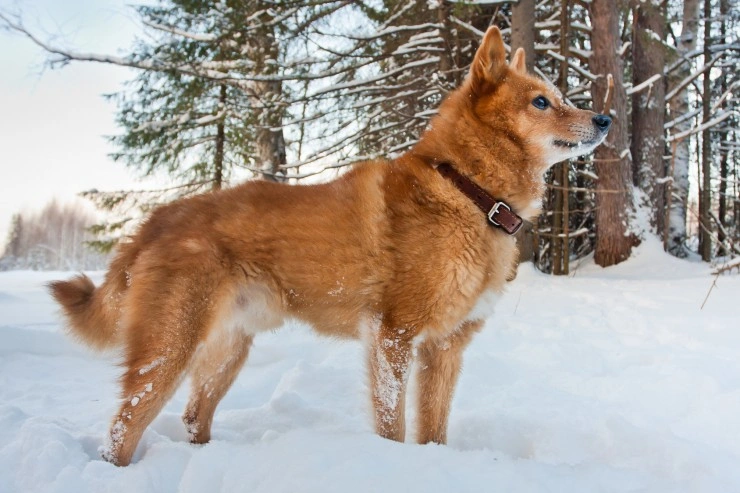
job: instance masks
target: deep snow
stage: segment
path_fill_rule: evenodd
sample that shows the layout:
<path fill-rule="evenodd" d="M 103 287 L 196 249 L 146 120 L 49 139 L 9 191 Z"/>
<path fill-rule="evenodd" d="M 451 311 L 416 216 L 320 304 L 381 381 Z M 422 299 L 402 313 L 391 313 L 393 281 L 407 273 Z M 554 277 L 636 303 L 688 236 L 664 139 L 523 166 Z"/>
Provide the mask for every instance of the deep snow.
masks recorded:
<path fill-rule="evenodd" d="M 98 450 L 117 405 L 116 357 L 95 355 L 64 336 L 54 307 L 42 287 L 48 280 L 68 277 L 70 273 L 0 272 L 0 491 L 222 492 L 468 492 L 740 492 L 740 275 L 720 277 L 703 311 L 699 309 L 712 282 L 708 266 L 664 256 L 655 240 L 648 240 L 622 265 L 605 270 L 586 262 L 569 278 L 550 278 L 525 265 L 466 354 L 465 366 L 452 409 L 448 446 L 403 444 L 382 440 L 372 432 L 360 344 L 322 339 L 297 324 L 257 338 L 248 363 L 215 414 L 212 443 L 202 446 L 189 445 L 180 417 L 189 389 L 184 385 L 145 434 L 130 467 L 120 469 L 100 460 Z"/>

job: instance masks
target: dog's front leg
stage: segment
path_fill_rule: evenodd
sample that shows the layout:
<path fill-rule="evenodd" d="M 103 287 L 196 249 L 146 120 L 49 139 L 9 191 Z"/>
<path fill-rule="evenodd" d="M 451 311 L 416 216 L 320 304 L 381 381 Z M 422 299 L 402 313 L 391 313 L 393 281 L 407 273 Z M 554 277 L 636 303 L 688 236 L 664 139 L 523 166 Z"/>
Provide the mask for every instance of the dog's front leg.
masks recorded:
<path fill-rule="evenodd" d="M 441 341 L 427 340 L 418 347 L 418 400 L 417 439 L 418 443 L 426 443 L 433 442 L 445 444 L 447 437 L 447 428 L 451 401 L 462 364 L 462 354 L 475 333 L 480 329 L 482 321 L 466 322 L 454 333 Z"/>
<path fill-rule="evenodd" d="M 375 417 L 376 431 L 382 437 L 402 442 L 405 437 L 405 397 L 411 353 L 411 341 L 402 337 L 404 331 L 395 331 L 382 326 L 379 331 L 375 334 L 370 345 L 369 354 L 370 383 Z"/>

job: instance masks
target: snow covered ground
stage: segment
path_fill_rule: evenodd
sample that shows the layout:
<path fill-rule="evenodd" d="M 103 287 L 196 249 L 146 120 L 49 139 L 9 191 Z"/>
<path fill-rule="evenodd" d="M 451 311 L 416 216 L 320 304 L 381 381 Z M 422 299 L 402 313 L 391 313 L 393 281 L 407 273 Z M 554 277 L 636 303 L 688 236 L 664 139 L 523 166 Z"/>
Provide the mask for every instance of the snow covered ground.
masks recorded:
<path fill-rule="evenodd" d="M 99 459 L 98 450 L 116 406 L 116 357 L 95 355 L 64 336 L 55 309 L 41 286 L 48 280 L 68 277 L 70 273 L 0 272 L 0 491 L 5 492 L 197 492 L 485 492 L 740 492 L 740 275 L 721 277 L 702 311 L 700 307 L 712 282 L 708 266 L 674 259 L 663 254 L 654 240 L 648 240 L 627 263 L 605 270 L 586 262 L 569 278 L 549 278 L 524 265 L 488 324 L 471 346 L 453 405 L 448 446 L 401 444 L 379 439 L 372 431 L 365 385 L 362 350 L 357 343 L 321 339 L 297 325 L 257 338 L 249 362 L 216 413 L 211 444 L 190 446 L 180 419 L 187 395 L 185 385 L 146 432 L 130 468 L 117 468 Z"/>

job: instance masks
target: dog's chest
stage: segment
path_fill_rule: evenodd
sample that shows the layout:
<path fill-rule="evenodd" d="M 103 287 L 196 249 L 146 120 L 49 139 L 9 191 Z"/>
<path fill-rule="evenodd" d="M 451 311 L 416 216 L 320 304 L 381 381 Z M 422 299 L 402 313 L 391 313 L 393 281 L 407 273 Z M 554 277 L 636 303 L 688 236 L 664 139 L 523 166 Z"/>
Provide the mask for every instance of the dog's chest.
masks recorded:
<path fill-rule="evenodd" d="M 477 299 L 473 307 L 465 318 L 466 321 L 472 321 L 479 320 L 483 321 L 491 317 L 495 311 L 495 307 L 500 299 L 501 294 L 495 291 L 491 288 L 484 291 Z"/>
<path fill-rule="evenodd" d="M 469 282 L 467 288 L 468 293 L 476 293 L 467 299 L 467 310 L 461 321 L 486 320 L 492 316 L 496 306 L 502 295 L 506 281 L 512 269 L 516 254 L 516 247 L 512 237 L 496 238 L 497 242 L 488 243 L 479 256 L 479 262 L 474 268 L 478 272 L 469 272 L 467 278 Z"/>

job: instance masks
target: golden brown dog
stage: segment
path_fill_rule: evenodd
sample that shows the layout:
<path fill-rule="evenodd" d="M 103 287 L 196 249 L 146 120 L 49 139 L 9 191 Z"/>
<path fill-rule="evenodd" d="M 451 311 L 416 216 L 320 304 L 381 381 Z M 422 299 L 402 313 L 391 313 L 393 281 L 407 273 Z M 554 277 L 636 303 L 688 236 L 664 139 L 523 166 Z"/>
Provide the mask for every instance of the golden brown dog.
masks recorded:
<path fill-rule="evenodd" d="M 122 243 L 103 284 L 97 289 L 85 275 L 49 285 L 55 298 L 62 306 L 73 333 L 94 348 L 124 347 L 123 402 L 113 420 L 104 458 L 118 465 L 128 465 L 144 429 L 158 414 L 187 371 L 192 378 L 192 394 L 183 418 L 194 443 L 208 442 L 215 408 L 238 374 L 256 333 L 279 327 L 287 317 L 307 322 L 322 334 L 365 339 L 376 428 L 379 435 L 402 442 L 405 434 L 404 416 L 406 381 L 413 353 L 418 359 L 418 442 L 445 442 L 451 399 L 461 365 L 462 352 L 487 315 L 487 306 L 501 290 L 515 263 L 515 238 L 493 224 L 468 195 L 436 168 L 443 162 L 528 219 L 538 214 L 545 170 L 555 162 L 591 151 L 605 138 L 610 118 L 568 106 L 553 86 L 526 74 L 523 50 L 518 50 L 508 66 L 499 29 L 491 28 L 485 35 L 464 85 L 448 96 L 416 147 L 396 160 L 361 163 L 329 184 L 292 187 L 258 180 L 225 190 L 181 200 L 157 209 L 129 242 Z"/>

